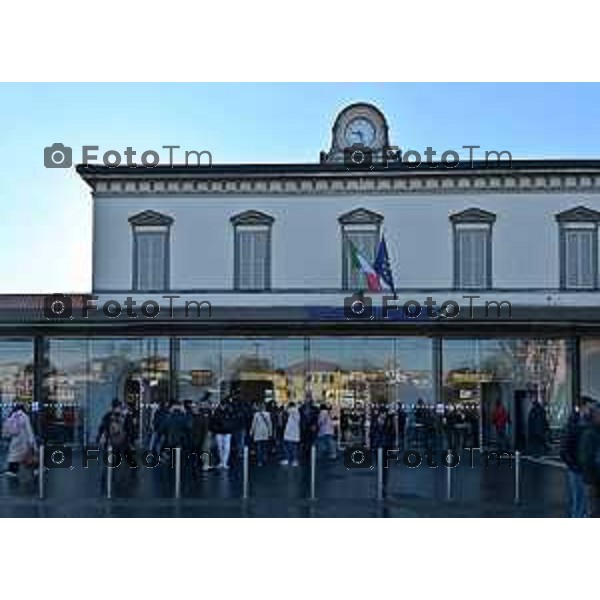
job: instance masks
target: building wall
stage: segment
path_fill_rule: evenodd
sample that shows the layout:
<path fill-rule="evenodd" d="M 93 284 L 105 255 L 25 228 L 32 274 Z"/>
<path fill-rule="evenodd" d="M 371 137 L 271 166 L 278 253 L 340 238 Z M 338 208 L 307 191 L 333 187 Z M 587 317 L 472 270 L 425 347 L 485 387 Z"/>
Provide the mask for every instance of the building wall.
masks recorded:
<path fill-rule="evenodd" d="M 130 196 L 123 197 L 104 195 L 95 199 L 93 290 L 126 290 L 131 288 L 132 272 L 132 235 L 128 217 L 149 209 L 173 216 L 174 222 L 171 231 L 171 289 L 231 289 L 233 285 L 233 229 L 229 218 L 245 210 L 259 210 L 274 217 L 272 236 L 272 287 L 276 289 L 303 288 L 339 288 L 341 284 L 341 234 L 338 216 L 360 206 L 384 215 L 383 226 L 398 288 L 452 288 L 453 244 L 449 214 L 475 207 L 496 213 L 497 219 L 493 227 L 493 287 L 498 288 L 557 288 L 559 284 L 558 229 L 555 213 L 581 205 L 600 211 L 600 195 L 562 192 L 557 193 L 499 193 L 367 195 L 324 195 L 306 196 L 266 195 Z"/>

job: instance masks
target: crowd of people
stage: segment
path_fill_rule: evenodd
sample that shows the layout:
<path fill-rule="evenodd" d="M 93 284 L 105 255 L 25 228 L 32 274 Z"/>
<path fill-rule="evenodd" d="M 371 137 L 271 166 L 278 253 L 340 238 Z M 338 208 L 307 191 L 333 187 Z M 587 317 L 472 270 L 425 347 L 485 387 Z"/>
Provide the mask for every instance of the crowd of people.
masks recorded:
<path fill-rule="evenodd" d="M 479 417 L 475 407 L 451 407 L 442 412 L 421 400 L 411 407 L 400 404 L 382 404 L 362 405 L 336 410 L 329 404 L 315 402 L 309 391 L 301 404 L 291 402 L 284 406 L 271 401 L 251 402 L 240 398 L 238 394 L 228 394 L 214 405 L 208 392 L 198 401 L 184 400 L 155 406 L 148 420 L 149 428 L 148 439 L 142 440 L 148 449 L 160 454 L 164 448 L 181 447 L 185 455 L 198 457 L 203 469 L 216 468 L 226 470 L 241 463 L 244 449 L 248 447 L 253 461 L 259 466 L 278 464 L 295 467 L 308 461 L 312 445 L 316 448 L 319 461 L 335 461 L 343 444 L 361 444 L 369 448 L 440 447 L 461 447 L 469 444 L 476 446 L 479 433 Z M 103 418 L 98 432 L 97 441 L 111 445 L 115 449 L 132 446 L 140 439 L 135 430 L 134 417 L 125 405 L 115 400 L 111 409 Z"/>
<path fill-rule="evenodd" d="M 160 455 L 170 448 L 181 448 L 186 456 L 196 457 L 198 469 L 228 469 L 242 464 L 244 449 L 248 448 L 256 465 L 278 464 L 294 467 L 309 461 L 312 446 L 316 448 L 320 461 L 334 461 L 342 444 L 361 444 L 373 448 L 433 447 L 437 442 L 447 447 L 476 446 L 479 433 L 479 414 L 470 406 L 451 406 L 442 411 L 420 400 L 413 406 L 378 404 L 333 410 L 327 403 L 317 404 L 309 392 L 301 404 L 290 402 L 285 407 L 272 402 L 251 402 L 242 400 L 238 394 L 228 394 L 214 405 L 208 391 L 203 398 L 196 402 L 185 400 L 157 405 L 150 416 L 150 430 L 147 439 L 139 436 L 137 417 L 127 404 L 115 399 L 99 424 L 96 442 L 120 452 L 142 445 Z M 570 417 L 561 439 L 560 455 L 567 468 L 569 496 L 569 514 L 573 517 L 596 516 L 600 515 L 600 403 L 583 396 Z M 15 478 L 22 467 L 31 467 L 32 473 L 36 471 L 38 443 L 30 418 L 24 406 L 16 403 L 3 423 L 2 434 L 8 441 L 5 476 Z M 534 401 L 527 416 L 528 455 L 544 453 L 547 430 L 545 411 L 541 403 Z M 499 400 L 491 411 L 491 425 L 494 431 L 496 447 L 500 450 L 509 449 L 510 413 Z"/>
<path fill-rule="evenodd" d="M 584 395 L 570 417 L 562 437 L 560 455 L 567 468 L 567 473 L 569 493 L 569 515 L 574 518 L 591 517 L 600 517 L 600 403 Z"/>

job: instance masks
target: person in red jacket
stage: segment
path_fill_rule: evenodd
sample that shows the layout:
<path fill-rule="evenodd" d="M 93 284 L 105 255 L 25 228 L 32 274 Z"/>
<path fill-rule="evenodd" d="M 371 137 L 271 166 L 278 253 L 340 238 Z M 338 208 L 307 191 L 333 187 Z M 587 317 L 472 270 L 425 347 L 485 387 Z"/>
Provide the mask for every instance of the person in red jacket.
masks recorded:
<path fill-rule="evenodd" d="M 508 445 L 508 427 L 510 420 L 508 412 L 501 400 L 498 399 L 492 413 L 492 423 L 496 437 L 496 444 L 499 451 L 503 451 L 507 449 Z"/>

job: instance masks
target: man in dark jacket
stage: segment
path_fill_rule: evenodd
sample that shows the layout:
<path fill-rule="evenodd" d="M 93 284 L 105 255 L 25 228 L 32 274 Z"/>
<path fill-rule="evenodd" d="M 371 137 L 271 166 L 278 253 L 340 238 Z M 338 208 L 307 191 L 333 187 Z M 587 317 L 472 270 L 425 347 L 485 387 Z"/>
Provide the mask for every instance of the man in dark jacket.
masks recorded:
<path fill-rule="evenodd" d="M 535 399 L 529 412 L 528 419 L 528 451 L 534 456 L 540 456 L 545 452 L 546 446 L 546 441 L 547 425 L 545 409 L 538 399 Z"/>
<path fill-rule="evenodd" d="M 582 429 L 577 451 L 578 463 L 581 468 L 583 479 L 587 487 L 588 496 L 587 501 L 589 513 L 591 517 L 600 518 L 600 403 L 594 402 L 590 408 L 590 417 L 587 423 Z"/>
<path fill-rule="evenodd" d="M 581 468 L 579 464 L 577 453 L 582 431 L 587 423 L 590 407 L 592 402 L 590 398 L 585 396 L 580 399 L 579 405 L 570 416 L 561 438 L 560 456 L 567 467 L 567 476 L 569 492 L 569 516 L 573 518 L 582 518 L 586 516 L 586 491 Z"/>
<path fill-rule="evenodd" d="M 312 445 L 316 443 L 318 432 L 319 409 L 313 401 L 312 393 L 308 392 L 304 402 L 299 410 L 300 418 L 301 445 L 303 457 L 307 460 L 310 453 L 310 449 Z"/>
<path fill-rule="evenodd" d="M 129 412 L 123 410 L 123 406 L 119 399 L 115 398 L 111 404 L 111 408 L 103 417 L 100 424 L 97 436 L 97 442 L 107 446 L 111 446 L 121 452 L 132 446 L 134 435 L 132 418 Z"/>
<path fill-rule="evenodd" d="M 166 402 L 161 402 L 161 403 L 154 413 L 152 420 L 152 434 L 149 446 L 150 451 L 160 454 L 162 447 L 162 440 L 160 432 L 163 430 L 163 424 L 169 413 L 169 409 Z"/>
<path fill-rule="evenodd" d="M 217 407 L 211 420 L 210 429 L 215 436 L 216 441 L 218 458 L 219 462 L 216 468 L 229 469 L 229 460 L 232 435 L 236 429 L 238 423 L 232 402 L 231 397 L 226 397 Z"/>
<path fill-rule="evenodd" d="M 161 423 L 160 433 L 164 440 L 164 448 L 168 448 L 172 450 L 175 448 L 181 448 L 182 458 L 186 458 L 190 448 L 192 421 L 191 415 L 187 413 L 183 405 L 180 401 L 174 401 L 168 413 Z"/>

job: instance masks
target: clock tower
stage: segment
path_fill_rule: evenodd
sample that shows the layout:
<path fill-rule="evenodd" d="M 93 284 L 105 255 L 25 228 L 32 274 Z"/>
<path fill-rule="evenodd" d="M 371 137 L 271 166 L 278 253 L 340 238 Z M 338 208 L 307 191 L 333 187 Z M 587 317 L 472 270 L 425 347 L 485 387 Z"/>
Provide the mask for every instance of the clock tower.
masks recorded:
<path fill-rule="evenodd" d="M 365 147 L 372 152 L 373 162 L 381 162 L 384 150 L 389 147 L 388 125 L 382 112 L 372 104 L 364 103 L 355 103 L 343 109 L 337 116 L 332 129 L 332 140 L 329 152 L 321 152 L 321 163 L 344 163 L 345 154 Z"/>

